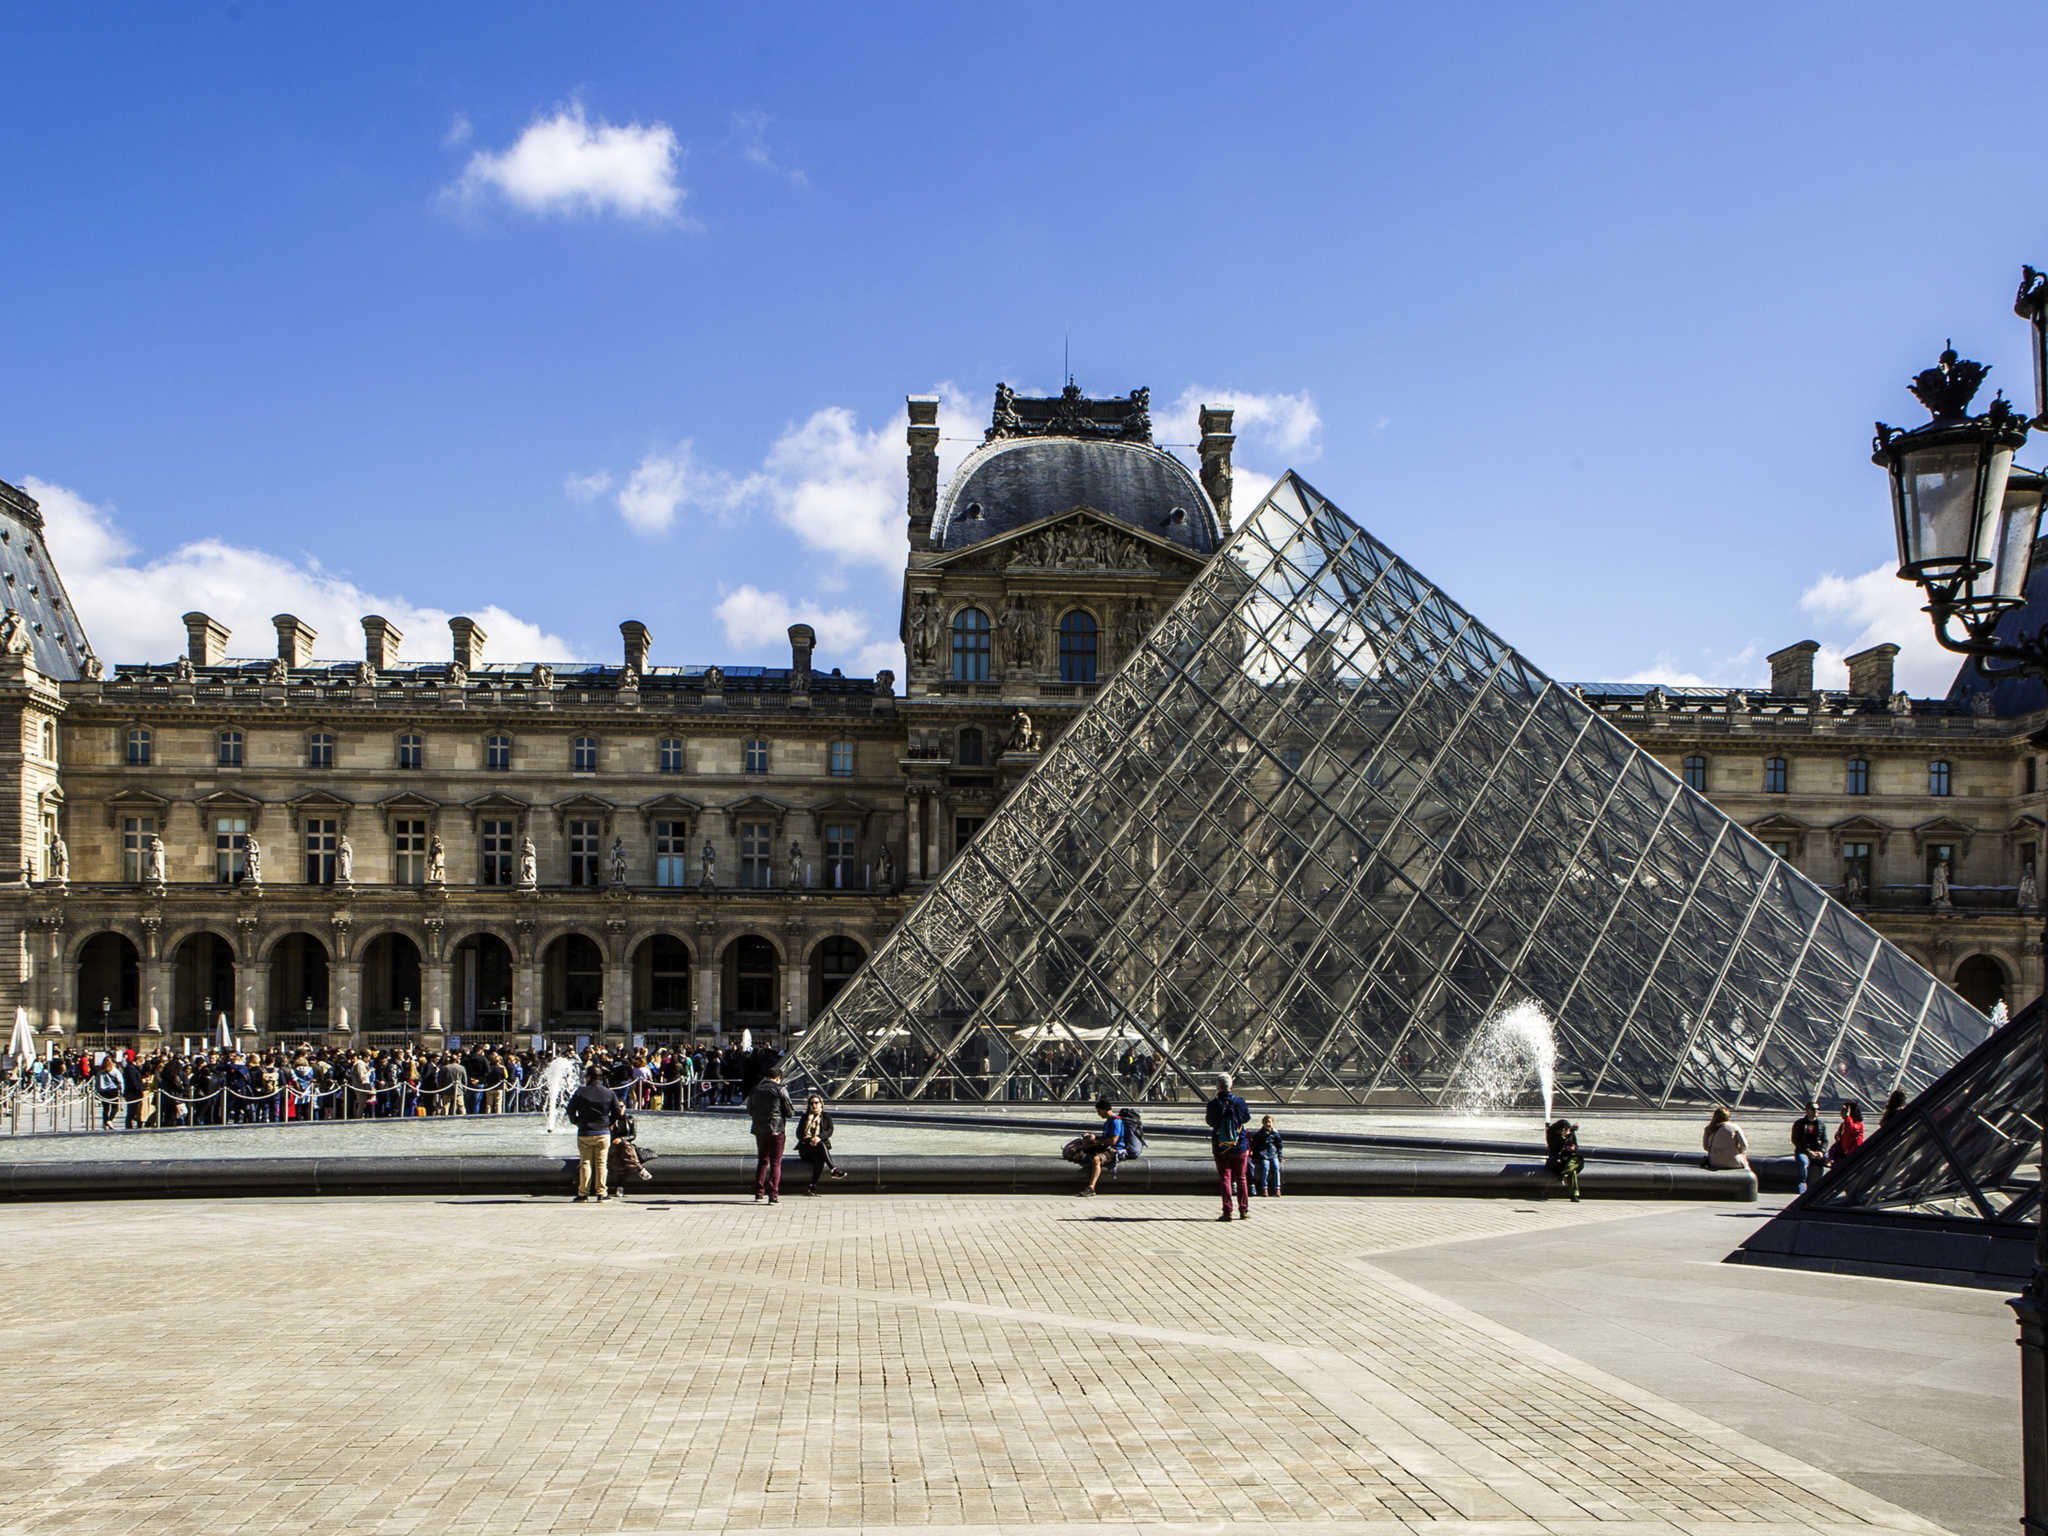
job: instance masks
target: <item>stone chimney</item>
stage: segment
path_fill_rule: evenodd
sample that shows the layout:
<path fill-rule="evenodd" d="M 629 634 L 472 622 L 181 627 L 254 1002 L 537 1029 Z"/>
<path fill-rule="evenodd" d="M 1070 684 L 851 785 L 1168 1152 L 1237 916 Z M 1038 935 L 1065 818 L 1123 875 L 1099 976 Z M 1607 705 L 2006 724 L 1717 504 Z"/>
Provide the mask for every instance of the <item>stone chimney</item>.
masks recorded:
<path fill-rule="evenodd" d="M 808 679 L 812 670 L 812 659 L 816 642 L 815 630 L 807 624 L 799 623 L 789 627 L 788 634 L 792 650 L 792 667 L 801 679 Z"/>
<path fill-rule="evenodd" d="M 938 493 L 939 396 L 907 396 L 909 419 L 907 438 L 910 450 L 907 461 L 908 490 L 909 544 L 914 551 L 928 546 Z"/>
<path fill-rule="evenodd" d="M 621 623 L 620 628 L 623 639 L 624 666 L 635 674 L 644 677 L 647 671 L 652 637 L 646 625 L 638 620 L 628 620 Z"/>
<path fill-rule="evenodd" d="M 1806 696 L 1814 691 L 1814 656 L 1820 648 L 1817 641 L 1803 640 L 1770 655 L 1767 659 L 1771 669 L 1771 692 L 1779 695 Z"/>
<path fill-rule="evenodd" d="M 385 617 L 370 614 L 361 620 L 365 641 L 365 656 L 369 665 L 379 673 L 396 665 L 403 634 Z"/>
<path fill-rule="evenodd" d="M 1846 658 L 1849 675 L 1849 691 L 1853 696 L 1889 701 L 1894 691 L 1894 659 L 1901 648 L 1895 644 L 1884 643 L 1866 649 Z"/>
<path fill-rule="evenodd" d="M 470 617 L 457 616 L 449 620 L 452 642 L 453 662 L 472 672 L 481 664 L 486 634 Z"/>
<path fill-rule="evenodd" d="M 224 658 L 230 630 L 204 613 L 195 611 L 184 615 L 183 620 L 188 636 L 188 658 L 195 667 L 210 667 L 219 665 Z"/>
<path fill-rule="evenodd" d="M 310 664 L 313 654 L 313 644 L 317 637 L 313 629 L 291 614 L 274 615 L 273 622 L 277 635 L 277 655 L 289 668 L 298 669 Z"/>
<path fill-rule="evenodd" d="M 1202 405 L 1199 412 L 1200 440 L 1200 481 L 1216 510 L 1221 530 L 1227 534 L 1231 526 L 1232 456 L 1235 440 L 1233 429 L 1234 413 L 1233 408 L 1212 408 Z"/>

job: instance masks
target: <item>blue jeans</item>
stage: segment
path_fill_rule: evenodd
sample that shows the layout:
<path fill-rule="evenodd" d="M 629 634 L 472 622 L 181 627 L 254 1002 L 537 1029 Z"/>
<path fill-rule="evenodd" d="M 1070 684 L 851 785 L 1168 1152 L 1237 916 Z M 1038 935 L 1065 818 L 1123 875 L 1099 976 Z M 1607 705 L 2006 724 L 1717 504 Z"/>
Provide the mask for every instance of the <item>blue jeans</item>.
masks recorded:
<path fill-rule="evenodd" d="M 1794 1156 L 1798 1167 L 1798 1189 L 1800 1193 L 1807 1192 L 1810 1178 L 1817 1178 L 1824 1169 L 1825 1161 L 1825 1154 L 1800 1152 Z"/>
<path fill-rule="evenodd" d="M 1253 1152 L 1250 1162 L 1251 1187 L 1254 1193 L 1263 1196 L 1278 1196 L 1281 1191 L 1281 1159 L 1278 1154 Z"/>

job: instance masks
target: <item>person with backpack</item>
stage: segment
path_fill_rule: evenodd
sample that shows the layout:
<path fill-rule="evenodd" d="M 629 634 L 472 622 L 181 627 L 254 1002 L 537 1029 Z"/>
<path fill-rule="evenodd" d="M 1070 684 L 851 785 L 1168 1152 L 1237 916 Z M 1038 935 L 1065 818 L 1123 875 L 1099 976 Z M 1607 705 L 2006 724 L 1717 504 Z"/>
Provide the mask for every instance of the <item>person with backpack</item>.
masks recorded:
<path fill-rule="evenodd" d="M 1113 1171 L 1118 1164 L 1132 1155 L 1126 1124 L 1109 1098 L 1097 1098 L 1094 1108 L 1103 1123 L 1098 1130 L 1070 1142 L 1063 1155 L 1088 1169 L 1087 1183 L 1075 1192 L 1079 1198 L 1096 1195 L 1099 1179 L 1105 1170 Z"/>
<path fill-rule="evenodd" d="M 1278 1197 L 1282 1194 L 1281 1179 L 1285 1140 L 1276 1128 L 1273 1116 L 1265 1115 L 1256 1131 L 1251 1132 L 1249 1141 L 1251 1179 L 1254 1193 L 1261 1196 Z"/>
<path fill-rule="evenodd" d="M 1231 1075 L 1223 1074 L 1218 1077 L 1215 1096 L 1205 1105 L 1205 1117 L 1212 1133 L 1212 1149 L 1218 1174 L 1223 1207 L 1219 1221 L 1230 1221 L 1234 1184 L 1240 1222 L 1249 1219 L 1250 1184 L 1249 1171 L 1250 1150 L 1246 1130 L 1250 1117 L 1249 1105 L 1234 1093 Z"/>

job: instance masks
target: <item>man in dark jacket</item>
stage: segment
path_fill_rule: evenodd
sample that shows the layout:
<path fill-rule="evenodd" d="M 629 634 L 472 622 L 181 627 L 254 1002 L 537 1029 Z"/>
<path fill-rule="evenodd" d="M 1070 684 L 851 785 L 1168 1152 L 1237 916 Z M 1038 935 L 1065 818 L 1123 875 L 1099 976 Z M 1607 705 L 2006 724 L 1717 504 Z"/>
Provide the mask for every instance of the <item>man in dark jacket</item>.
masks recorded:
<path fill-rule="evenodd" d="M 1791 1140 L 1798 1169 L 1798 1193 L 1806 1194 L 1810 1180 L 1823 1169 L 1829 1136 L 1819 1117 L 1817 1102 L 1809 1101 L 1805 1106 L 1805 1115 L 1791 1126 Z"/>
<path fill-rule="evenodd" d="M 757 1163 L 755 1181 L 755 1202 L 778 1203 L 787 1122 L 795 1117 L 794 1106 L 782 1083 L 782 1070 L 779 1064 L 768 1066 L 765 1077 L 749 1093 L 747 1104 L 757 1148 Z"/>
<path fill-rule="evenodd" d="M 1225 1074 L 1218 1077 L 1215 1097 L 1205 1105 L 1205 1117 L 1212 1133 L 1212 1148 L 1219 1178 L 1223 1209 L 1219 1221 L 1230 1221 L 1234 1185 L 1240 1220 L 1249 1219 L 1249 1146 L 1245 1129 L 1251 1116 L 1247 1102 L 1232 1091 L 1232 1078 Z"/>
<path fill-rule="evenodd" d="M 131 1054 L 122 1064 L 123 1096 L 126 1108 L 124 1129 L 141 1129 L 143 1122 L 143 1077 L 140 1067 Z"/>
<path fill-rule="evenodd" d="M 592 1074 L 567 1101 L 566 1115 L 577 1128 L 578 1166 L 576 1201 L 581 1202 L 593 1195 L 600 1204 L 607 1196 L 607 1169 L 611 1125 L 621 1111 L 620 1101 L 598 1075 Z"/>

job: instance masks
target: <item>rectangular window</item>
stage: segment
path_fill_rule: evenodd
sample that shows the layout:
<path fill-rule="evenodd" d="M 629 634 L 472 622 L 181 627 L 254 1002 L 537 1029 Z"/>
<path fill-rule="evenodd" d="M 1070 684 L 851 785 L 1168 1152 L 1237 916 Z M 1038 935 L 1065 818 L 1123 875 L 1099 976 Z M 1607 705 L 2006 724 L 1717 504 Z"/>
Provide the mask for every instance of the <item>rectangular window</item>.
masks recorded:
<path fill-rule="evenodd" d="M 748 774 L 765 775 L 769 770 L 768 742 L 764 739 L 753 739 L 745 742 L 743 752 L 743 771 Z"/>
<path fill-rule="evenodd" d="M 480 860 L 479 883 L 488 886 L 511 886 L 514 882 L 514 823 L 510 820 L 487 819 L 480 821 Z"/>
<path fill-rule="evenodd" d="M 2031 794 L 2038 791 L 2038 772 L 2039 762 L 2038 758 L 2030 756 L 2024 760 L 2024 792 Z"/>
<path fill-rule="evenodd" d="M 678 820 L 654 822 L 655 881 L 659 887 L 680 888 L 688 885 L 688 823 Z"/>
<path fill-rule="evenodd" d="M 855 752 L 854 743 L 847 741 L 838 741 L 830 744 L 828 762 L 829 774 L 837 776 L 852 776 L 854 772 Z"/>
<path fill-rule="evenodd" d="M 1683 760 L 1683 779 L 1688 788 L 1703 794 L 1708 790 L 1708 766 L 1706 757 L 1702 755 L 1690 755 Z"/>
<path fill-rule="evenodd" d="M 406 770 L 417 770 L 423 768 L 423 739 L 419 734 L 407 734 L 399 736 L 397 746 L 397 767 Z"/>
<path fill-rule="evenodd" d="M 1778 794 L 1788 793 L 1787 761 L 1782 758 L 1770 758 L 1765 761 L 1764 770 L 1764 792 Z"/>
<path fill-rule="evenodd" d="M 489 736 L 486 741 L 485 768 L 494 771 L 509 771 L 512 765 L 512 742 L 509 736 L 500 734 Z"/>
<path fill-rule="evenodd" d="M 1948 797 L 1951 793 L 1952 777 L 1951 764 L 1945 760 L 1937 760 L 1929 763 L 1929 795 L 1937 797 Z"/>
<path fill-rule="evenodd" d="M 428 828 L 425 819 L 396 819 L 393 823 L 393 883 L 401 885 L 420 885 L 425 884 L 428 844 Z"/>
<path fill-rule="evenodd" d="M 123 878 L 130 882 L 139 882 L 145 878 L 149 845 L 156 832 L 156 820 L 153 816 L 125 817 L 122 823 Z"/>
<path fill-rule="evenodd" d="M 147 728 L 134 728 L 126 733 L 126 763 L 131 766 L 148 766 L 152 762 L 152 734 Z"/>
<path fill-rule="evenodd" d="M 762 822 L 741 822 L 739 830 L 740 874 L 739 884 L 742 888 L 765 889 L 772 887 L 772 823 Z"/>
<path fill-rule="evenodd" d="M 684 769 L 684 748 L 681 738 L 664 738 L 659 742 L 658 757 L 658 771 L 665 773 L 682 773 Z"/>
<path fill-rule="evenodd" d="M 857 823 L 827 823 L 824 828 L 824 844 L 826 884 L 829 889 L 854 889 L 859 883 L 855 868 L 858 834 Z"/>
<path fill-rule="evenodd" d="M 335 819 L 315 819 L 306 820 L 304 834 L 306 883 L 325 885 L 334 883 L 336 870 L 336 848 L 338 837 L 338 823 Z"/>
<path fill-rule="evenodd" d="M 572 772 L 594 773 L 598 766 L 598 744 L 595 737 L 577 737 L 572 744 Z"/>
<path fill-rule="evenodd" d="M 1846 791 L 1849 795 L 1860 796 L 1869 795 L 1869 761 L 1862 759 L 1850 759 L 1847 765 Z"/>
<path fill-rule="evenodd" d="M 1792 846 L 1789 841 L 1779 840 L 1773 840 L 1766 845 L 1774 855 L 1783 860 L 1790 861 L 1792 856 Z"/>
<path fill-rule="evenodd" d="M 219 817 L 215 823 L 215 846 L 216 880 L 220 883 L 233 883 L 242 879 L 246 873 L 247 853 L 248 821 L 246 817 Z"/>
<path fill-rule="evenodd" d="M 1867 843 L 1849 842 L 1843 844 L 1844 880 L 1845 894 L 1855 901 L 1867 900 L 1872 888 L 1873 868 L 1873 846 Z"/>
<path fill-rule="evenodd" d="M 307 764 L 309 768 L 332 768 L 334 764 L 334 736 L 330 733 L 313 733 L 308 738 Z"/>
<path fill-rule="evenodd" d="M 954 831 L 954 850 L 956 854 L 966 848 L 985 822 L 986 818 L 978 816 L 956 816 Z"/>
<path fill-rule="evenodd" d="M 217 762 L 220 767 L 239 767 L 243 765 L 243 754 L 244 740 L 242 732 L 235 730 L 225 730 L 218 733 L 217 742 Z"/>
<path fill-rule="evenodd" d="M 573 886 L 595 886 L 601 883 L 600 860 L 601 825 L 597 820 L 570 820 L 567 825 L 567 837 L 569 853 L 569 883 Z"/>
<path fill-rule="evenodd" d="M 981 728 L 967 727 L 960 730 L 957 738 L 956 761 L 961 766 L 983 766 L 985 761 L 985 738 Z"/>
<path fill-rule="evenodd" d="M 42 869 L 46 879 L 54 875 L 54 847 L 58 834 L 57 818 L 55 812 L 44 812 L 42 820 Z"/>
<path fill-rule="evenodd" d="M 54 762 L 57 757 L 57 728 L 54 721 L 44 720 L 41 726 L 41 742 L 42 756 L 48 761 Z"/>

